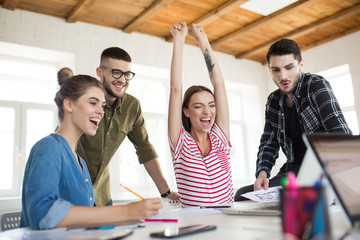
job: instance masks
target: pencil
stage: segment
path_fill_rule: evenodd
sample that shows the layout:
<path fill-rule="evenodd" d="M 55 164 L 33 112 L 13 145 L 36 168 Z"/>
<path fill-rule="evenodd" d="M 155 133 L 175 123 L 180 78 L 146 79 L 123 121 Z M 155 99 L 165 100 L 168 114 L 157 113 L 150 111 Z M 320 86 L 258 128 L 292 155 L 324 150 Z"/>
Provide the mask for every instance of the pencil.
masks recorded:
<path fill-rule="evenodd" d="M 137 196 L 143 200 L 144 200 L 144 198 L 130 189 L 126 187 L 121 184 L 119 185 L 121 186 L 130 192 Z"/>

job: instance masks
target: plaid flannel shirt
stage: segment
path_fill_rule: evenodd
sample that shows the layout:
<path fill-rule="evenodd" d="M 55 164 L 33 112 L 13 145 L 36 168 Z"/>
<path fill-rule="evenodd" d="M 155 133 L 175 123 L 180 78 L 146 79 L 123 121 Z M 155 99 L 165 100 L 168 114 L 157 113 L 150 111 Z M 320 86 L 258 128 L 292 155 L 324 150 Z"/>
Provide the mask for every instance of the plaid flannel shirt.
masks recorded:
<path fill-rule="evenodd" d="M 299 117 L 299 119 L 302 133 L 329 132 L 341 132 L 347 134 L 352 134 L 348 126 L 338 103 L 327 80 L 320 76 L 308 73 L 302 73 L 299 82 L 294 92 L 291 97 Z M 285 99 L 285 95 L 278 89 L 269 95 L 266 106 L 265 115 L 265 124 L 264 131 L 261 137 L 257 158 L 256 178 L 261 171 L 266 171 L 268 179 L 270 176 L 270 172 L 278 157 L 280 146 L 287 159 L 287 165 L 294 162 L 291 139 L 285 134 L 285 116 L 283 106 Z"/>

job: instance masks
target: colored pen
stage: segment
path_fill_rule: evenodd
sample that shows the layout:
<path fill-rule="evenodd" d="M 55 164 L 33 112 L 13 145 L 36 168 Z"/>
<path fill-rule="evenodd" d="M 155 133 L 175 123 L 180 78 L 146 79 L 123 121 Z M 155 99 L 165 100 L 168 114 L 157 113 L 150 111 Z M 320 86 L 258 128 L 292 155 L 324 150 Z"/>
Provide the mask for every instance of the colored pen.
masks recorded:
<path fill-rule="evenodd" d="M 137 196 L 143 200 L 144 200 L 144 198 L 130 189 L 126 187 L 121 184 L 119 185 L 121 186 L 130 192 Z"/>
<path fill-rule="evenodd" d="M 229 208 L 232 206 L 226 205 L 222 206 L 200 206 L 201 209 L 214 208 Z"/>
<path fill-rule="evenodd" d="M 145 219 L 145 222 L 178 222 L 178 219 Z"/>
<path fill-rule="evenodd" d="M 108 230 L 113 229 L 116 227 L 114 226 L 105 226 L 103 227 L 99 227 L 98 230 Z"/>

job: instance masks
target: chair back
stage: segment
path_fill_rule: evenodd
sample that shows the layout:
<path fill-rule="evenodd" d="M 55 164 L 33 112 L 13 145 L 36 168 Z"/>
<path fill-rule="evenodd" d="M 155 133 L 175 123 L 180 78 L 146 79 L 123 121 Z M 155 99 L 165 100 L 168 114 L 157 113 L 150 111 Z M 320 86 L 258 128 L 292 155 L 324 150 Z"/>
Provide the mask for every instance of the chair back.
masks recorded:
<path fill-rule="evenodd" d="M 4 231 L 12 229 L 17 228 L 20 226 L 20 218 L 21 212 L 7 212 L 9 213 L 4 213 L 0 215 L 0 231 Z"/>

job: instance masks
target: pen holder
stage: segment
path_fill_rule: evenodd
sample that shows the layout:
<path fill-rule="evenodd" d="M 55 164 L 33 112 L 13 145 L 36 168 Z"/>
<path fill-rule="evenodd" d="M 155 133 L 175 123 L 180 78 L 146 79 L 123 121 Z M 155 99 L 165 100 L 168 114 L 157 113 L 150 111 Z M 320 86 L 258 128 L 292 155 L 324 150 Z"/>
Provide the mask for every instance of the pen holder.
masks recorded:
<path fill-rule="evenodd" d="M 282 217 L 282 226 L 284 237 L 284 239 L 311 239 L 324 240 L 331 239 L 330 229 L 329 225 L 328 208 L 325 196 L 324 189 L 321 187 L 303 187 L 299 188 L 289 188 L 280 190 Z"/>

